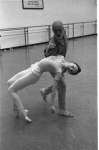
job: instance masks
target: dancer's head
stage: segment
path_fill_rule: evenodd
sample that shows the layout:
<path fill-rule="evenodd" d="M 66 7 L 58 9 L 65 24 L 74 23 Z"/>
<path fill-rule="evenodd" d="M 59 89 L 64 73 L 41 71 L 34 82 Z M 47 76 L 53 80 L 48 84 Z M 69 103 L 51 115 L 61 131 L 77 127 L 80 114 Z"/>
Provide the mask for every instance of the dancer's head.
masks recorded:
<path fill-rule="evenodd" d="M 65 69 L 66 72 L 72 75 L 76 75 L 81 72 L 81 70 L 80 66 L 76 63 L 72 61 L 68 62 L 66 62 L 64 63 Z"/>
<path fill-rule="evenodd" d="M 54 23 L 53 21 L 52 28 L 52 29 L 56 38 L 59 39 L 61 39 L 63 37 L 64 31 L 63 23 L 60 21 L 55 21 Z"/>

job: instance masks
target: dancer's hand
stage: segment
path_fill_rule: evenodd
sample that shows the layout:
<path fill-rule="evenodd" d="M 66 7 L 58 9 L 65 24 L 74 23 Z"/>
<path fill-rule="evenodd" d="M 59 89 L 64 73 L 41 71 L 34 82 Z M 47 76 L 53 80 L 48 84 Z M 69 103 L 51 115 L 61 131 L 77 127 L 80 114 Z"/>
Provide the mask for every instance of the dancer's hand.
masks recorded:
<path fill-rule="evenodd" d="M 54 105 L 52 105 L 51 108 L 51 113 L 55 113 L 55 109 L 56 110 Z"/>

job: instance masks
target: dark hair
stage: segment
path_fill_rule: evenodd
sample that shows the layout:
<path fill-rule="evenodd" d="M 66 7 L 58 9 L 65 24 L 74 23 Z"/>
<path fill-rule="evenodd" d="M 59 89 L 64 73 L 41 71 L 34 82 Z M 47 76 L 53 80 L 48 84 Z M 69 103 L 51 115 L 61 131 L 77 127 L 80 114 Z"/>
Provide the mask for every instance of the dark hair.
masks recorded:
<path fill-rule="evenodd" d="M 75 64 L 78 68 L 78 71 L 76 73 L 70 72 L 71 75 L 76 75 L 81 72 L 81 70 L 80 66 L 76 63 L 72 61 L 70 61 L 70 62 Z"/>
<path fill-rule="evenodd" d="M 53 30 L 57 27 L 63 27 L 63 23 L 60 21 L 54 21 L 52 25 L 52 30 Z"/>

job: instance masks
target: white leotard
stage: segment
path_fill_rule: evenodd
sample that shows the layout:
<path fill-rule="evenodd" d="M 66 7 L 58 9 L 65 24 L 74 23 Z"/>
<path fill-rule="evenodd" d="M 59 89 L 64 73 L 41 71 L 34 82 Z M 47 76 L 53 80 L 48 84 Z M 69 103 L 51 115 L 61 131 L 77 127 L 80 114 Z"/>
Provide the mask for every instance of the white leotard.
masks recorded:
<path fill-rule="evenodd" d="M 32 71 L 36 76 L 40 77 L 41 76 L 43 72 L 47 72 L 54 73 L 55 74 L 60 72 L 61 74 L 62 72 L 62 68 L 64 67 L 64 63 L 65 61 L 63 56 L 59 55 L 60 56 L 52 56 L 45 58 L 40 61 L 35 63 L 36 64 L 31 65 Z"/>

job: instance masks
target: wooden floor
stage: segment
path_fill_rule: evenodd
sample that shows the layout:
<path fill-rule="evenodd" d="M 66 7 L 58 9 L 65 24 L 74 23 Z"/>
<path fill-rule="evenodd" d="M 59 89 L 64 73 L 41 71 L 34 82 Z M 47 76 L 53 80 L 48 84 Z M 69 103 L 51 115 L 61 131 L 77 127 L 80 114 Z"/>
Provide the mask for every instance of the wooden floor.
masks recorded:
<path fill-rule="evenodd" d="M 18 119 L 15 118 L 12 107 L 12 100 L 9 95 L 7 91 L 7 80 L 17 73 L 28 68 L 31 64 L 36 62 L 43 58 L 43 51 L 47 44 L 38 45 L 32 46 L 28 48 L 23 48 L 11 50 L 3 51 L 0 55 L 0 67 L 1 91 L 0 96 L 1 94 L 0 103 L 0 129 L 1 133 L 0 138 L 1 146 L 0 150 L 97 150 L 97 89 L 97 36 L 88 36 L 90 37 L 78 38 L 73 40 L 69 40 L 68 50 L 66 60 L 73 60 L 77 62 L 81 66 L 82 70 L 80 74 L 76 76 L 72 76 L 65 73 L 65 78 L 67 85 L 67 91 L 66 96 L 67 106 L 68 110 L 74 114 L 74 118 L 70 118 L 62 117 L 58 116 L 58 102 L 56 97 L 55 105 L 57 109 L 55 114 L 51 114 L 49 107 L 43 102 L 39 90 L 41 88 L 50 85 L 52 82 L 52 78 L 49 73 L 44 73 L 38 83 L 34 85 L 28 87 L 19 92 L 19 94 L 22 100 L 24 107 L 29 110 L 29 115 L 32 120 L 31 124 L 26 123 L 22 117 Z M 50 95 L 47 100 L 50 101 Z"/>

